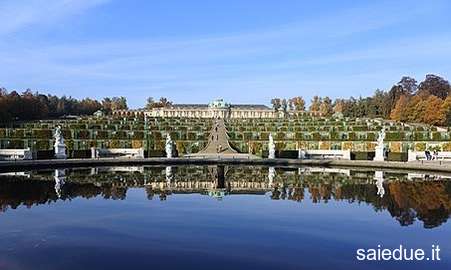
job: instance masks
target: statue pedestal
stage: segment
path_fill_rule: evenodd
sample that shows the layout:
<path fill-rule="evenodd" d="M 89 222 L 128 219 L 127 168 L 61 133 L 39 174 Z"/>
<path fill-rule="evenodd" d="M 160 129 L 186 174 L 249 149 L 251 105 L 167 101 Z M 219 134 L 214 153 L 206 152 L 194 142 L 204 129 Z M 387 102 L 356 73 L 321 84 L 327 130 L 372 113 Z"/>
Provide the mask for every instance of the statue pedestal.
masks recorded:
<path fill-rule="evenodd" d="M 275 159 L 275 149 L 270 149 L 269 151 L 268 158 L 271 159 Z"/>
<path fill-rule="evenodd" d="M 66 147 L 65 144 L 57 143 L 56 142 L 54 146 L 55 152 L 55 158 L 58 159 L 67 159 L 66 151 Z"/>
<path fill-rule="evenodd" d="M 375 151 L 375 156 L 373 160 L 374 161 L 383 161 L 385 160 L 384 155 L 384 147 L 382 146 L 376 146 Z"/>

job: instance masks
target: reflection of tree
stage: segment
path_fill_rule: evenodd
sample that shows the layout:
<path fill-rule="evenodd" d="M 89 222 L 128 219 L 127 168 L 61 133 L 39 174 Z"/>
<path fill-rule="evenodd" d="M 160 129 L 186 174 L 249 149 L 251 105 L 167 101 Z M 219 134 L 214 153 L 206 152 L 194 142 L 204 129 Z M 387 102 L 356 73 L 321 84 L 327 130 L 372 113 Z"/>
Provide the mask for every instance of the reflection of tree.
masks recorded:
<path fill-rule="evenodd" d="M 118 199 L 122 200 L 126 198 L 127 187 L 115 188 L 110 185 L 106 185 L 99 187 L 91 183 L 84 183 L 80 184 L 71 182 L 64 185 L 64 192 L 59 199 L 54 188 L 54 183 L 50 181 L 32 180 L 22 180 L 18 181 L 13 178 L 3 178 L 0 182 L 0 208 L 4 211 L 9 208 L 14 209 L 21 205 L 23 205 L 29 208 L 34 205 L 45 204 L 57 201 L 58 199 L 65 200 L 70 200 L 77 197 L 81 197 L 89 199 L 100 195 L 107 199 Z"/>
<path fill-rule="evenodd" d="M 376 211 L 380 211 L 386 209 L 403 226 L 411 225 L 417 219 L 423 222 L 425 228 L 432 228 L 438 226 L 447 221 L 451 213 L 451 194 L 450 189 L 451 183 L 447 181 L 421 182 L 409 182 L 397 181 L 386 183 L 387 192 L 382 199 L 377 194 L 377 188 L 372 184 L 361 184 L 357 183 L 338 185 L 332 183 L 319 183 L 315 180 L 311 181 L 305 179 L 304 183 L 304 188 L 298 186 L 293 187 L 289 193 L 293 195 L 286 197 L 286 188 L 275 187 L 269 198 L 276 200 L 287 199 L 298 201 L 302 201 L 304 189 L 305 187 L 309 192 L 313 203 L 326 203 L 331 199 L 346 201 L 350 203 L 359 202 L 371 203 Z M 302 194 L 300 197 L 293 194 Z"/>
<path fill-rule="evenodd" d="M 349 175 L 337 173 L 314 172 L 300 173 L 296 170 L 275 168 L 276 172 L 272 187 L 268 182 L 268 167 L 235 167 L 231 166 L 227 172 L 225 185 L 229 192 L 238 191 L 242 194 L 258 191 L 270 192 L 270 198 L 274 200 L 289 200 L 299 202 L 308 199 L 315 203 L 326 203 L 332 200 L 353 203 L 364 203 L 371 204 L 375 211 L 387 211 L 403 226 L 412 225 L 416 220 L 421 221 L 426 228 L 436 227 L 447 221 L 451 212 L 451 183 L 447 181 L 396 181 L 388 180 L 383 183 L 385 192 L 383 198 L 378 197 L 374 179 L 374 172 L 360 172 Z M 85 177 L 90 171 L 69 171 L 61 200 L 70 200 L 77 197 L 90 198 L 100 196 L 106 199 L 121 200 L 125 199 L 128 187 L 144 187 L 149 201 L 156 196 L 164 202 L 172 193 L 194 192 L 198 193 L 205 189 L 212 180 L 206 167 L 179 167 L 173 166 L 173 173 L 174 181 L 167 185 L 164 167 L 152 167 L 141 172 L 102 172 Z M 35 174 L 29 179 L 2 176 L 0 183 L 0 211 L 4 211 L 10 208 L 14 209 L 21 205 L 29 207 L 34 205 L 51 203 L 58 200 L 51 177 L 47 173 Z M 392 179 L 388 173 L 386 179 Z M 398 179 L 403 176 L 395 175 Z"/>
<path fill-rule="evenodd" d="M 416 215 L 415 211 L 414 211 L 411 209 L 406 209 L 398 212 L 398 216 L 396 216 L 396 220 L 398 220 L 400 224 L 400 225 L 405 226 L 411 225 L 414 223 Z"/>
<path fill-rule="evenodd" d="M 145 189 L 147 195 L 147 199 L 149 200 L 153 200 L 153 198 L 155 194 L 155 193 L 151 186 L 146 186 Z"/>

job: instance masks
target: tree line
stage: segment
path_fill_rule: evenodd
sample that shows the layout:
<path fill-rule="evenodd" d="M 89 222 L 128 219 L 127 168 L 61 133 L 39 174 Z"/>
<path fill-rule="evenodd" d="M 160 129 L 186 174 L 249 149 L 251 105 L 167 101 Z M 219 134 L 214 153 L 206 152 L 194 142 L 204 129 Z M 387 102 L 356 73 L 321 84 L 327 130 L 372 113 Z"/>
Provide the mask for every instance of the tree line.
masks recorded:
<path fill-rule="evenodd" d="M 300 113 L 306 112 L 316 115 L 328 117 L 332 116 L 382 118 L 405 122 L 413 122 L 444 126 L 451 126 L 451 87 L 449 82 L 440 76 L 428 74 L 423 81 L 419 83 L 412 77 L 405 76 L 387 91 L 377 89 L 372 96 L 346 99 L 340 98 L 333 100 L 328 97 L 314 96 L 307 109 L 305 100 L 300 96 L 287 99 L 283 98 L 275 98 L 271 100 L 272 107 L 277 111 Z M 79 99 L 65 96 L 59 97 L 52 95 L 41 94 L 28 89 L 22 93 L 15 91 L 8 92 L 5 88 L 0 88 L 0 121 L 23 120 L 31 120 L 51 118 L 56 118 L 69 115 L 90 115 L 99 110 L 106 114 L 110 113 L 115 110 L 128 109 L 126 97 L 106 97 L 100 101 L 89 98 Z M 145 109 L 171 106 L 172 102 L 162 96 L 158 101 L 148 97 Z"/>
<path fill-rule="evenodd" d="M 45 95 L 28 89 L 22 93 L 15 91 L 8 92 L 5 88 L 0 88 L 0 121 L 5 122 L 15 120 L 21 121 L 26 120 L 32 120 L 54 118 L 71 115 L 91 115 L 96 111 L 100 110 L 107 114 L 115 110 L 128 108 L 126 97 L 107 97 L 100 101 L 89 98 L 79 99 L 65 96 L 59 97 L 52 95 Z"/>
<path fill-rule="evenodd" d="M 418 83 L 414 78 L 406 76 L 402 77 L 400 81 L 392 86 L 390 90 L 386 91 L 377 89 L 372 96 L 355 98 L 353 97 L 346 99 L 338 98 L 333 101 L 328 97 L 313 96 L 307 111 L 306 109 L 305 102 L 302 97 L 296 97 L 288 99 L 276 98 L 270 100 L 274 110 L 287 112 L 290 111 L 295 113 L 300 112 L 308 112 L 312 114 L 329 117 L 334 115 L 348 117 L 362 117 L 390 119 L 403 122 L 412 122 L 443 126 L 451 126 L 451 87 L 449 82 L 445 79 L 436 75 L 428 74 L 422 82 Z"/>

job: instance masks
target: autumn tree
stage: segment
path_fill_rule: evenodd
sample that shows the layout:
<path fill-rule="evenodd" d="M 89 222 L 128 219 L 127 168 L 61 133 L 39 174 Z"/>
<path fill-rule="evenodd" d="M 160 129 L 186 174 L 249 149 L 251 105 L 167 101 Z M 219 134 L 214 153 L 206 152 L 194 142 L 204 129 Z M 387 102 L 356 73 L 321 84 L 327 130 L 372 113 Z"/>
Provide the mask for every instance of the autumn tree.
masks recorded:
<path fill-rule="evenodd" d="M 303 98 L 299 96 L 289 99 L 292 103 L 295 111 L 299 112 L 301 111 L 305 111 L 305 102 Z"/>
<path fill-rule="evenodd" d="M 309 111 L 313 112 L 315 113 L 320 111 L 321 102 L 321 98 L 318 96 L 314 96 L 312 100 L 311 101 L 310 108 L 309 106 Z"/>
<path fill-rule="evenodd" d="M 399 87 L 400 85 L 403 91 L 402 92 L 406 94 L 414 94 L 417 90 L 418 87 L 417 82 L 414 78 L 407 76 L 403 76 L 399 82 L 397 84 Z"/>
<path fill-rule="evenodd" d="M 105 98 L 101 103 L 95 99 L 85 98 L 80 100 L 69 96 L 65 96 L 59 97 L 51 95 L 46 95 L 35 92 L 29 89 L 20 94 L 16 91 L 12 91 L 9 93 L 5 88 L 0 88 L 0 121 L 4 122 L 14 120 L 30 120 L 51 118 L 55 118 L 67 115 L 90 115 L 100 109 L 104 110 L 106 112 L 111 112 L 113 105 L 113 101 L 119 104 L 119 107 L 126 108 L 126 102 L 125 98 L 118 98 L 114 100 L 110 98 Z"/>
<path fill-rule="evenodd" d="M 282 98 L 281 104 L 281 108 L 283 112 L 287 112 L 288 106 L 287 100 L 284 98 L 283 100 Z"/>
<path fill-rule="evenodd" d="M 342 114 L 344 111 L 345 102 L 344 99 L 336 99 L 333 104 L 333 109 L 334 113 L 338 113 Z"/>
<path fill-rule="evenodd" d="M 160 97 L 159 102 L 162 107 L 167 107 L 172 105 L 172 102 L 168 100 L 168 99 L 164 97 Z"/>
<path fill-rule="evenodd" d="M 173 103 L 166 98 L 164 97 L 160 97 L 159 101 L 157 103 L 152 97 L 148 97 L 150 98 L 147 98 L 147 103 L 145 107 L 145 108 L 150 110 L 150 109 L 162 107 L 167 107 L 172 105 Z"/>
<path fill-rule="evenodd" d="M 447 126 L 451 126 L 451 96 L 448 96 L 444 101 L 441 108 L 442 112 L 442 114 L 444 117 L 443 121 L 443 125 Z"/>
<path fill-rule="evenodd" d="M 442 99 L 434 95 L 430 95 L 425 101 L 425 107 L 422 121 L 427 124 L 434 125 L 441 125 L 444 123 L 445 117 L 444 113 L 442 109 L 443 101 Z"/>
<path fill-rule="evenodd" d="M 128 108 L 127 101 L 125 97 L 121 96 L 122 97 L 115 97 L 111 98 L 111 108 L 113 111 L 116 110 L 127 110 Z"/>
<path fill-rule="evenodd" d="M 279 110 L 281 107 L 281 99 L 279 98 L 273 98 L 272 100 L 271 98 L 271 103 L 273 107 L 273 108 L 275 111 L 279 111 Z"/>
<path fill-rule="evenodd" d="M 409 100 L 408 96 L 404 95 L 403 95 L 399 97 L 394 108 L 391 112 L 390 117 L 393 120 L 400 121 L 404 121 L 406 120 L 406 116 L 404 112 Z"/>
<path fill-rule="evenodd" d="M 433 95 L 442 99 L 446 99 L 449 94 L 451 91 L 451 87 L 448 81 L 441 77 L 436 75 L 431 74 L 427 74 L 425 80 L 421 82 L 418 88 L 418 94 L 426 96 Z"/>
<path fill-rule="evenodd" d="M 418 95 L 409 98 L 409 100 L 405 107 L 403 109 L 403 114 L 405 117 L 404 121 L 411 122 L 423 122 L 426 103 L 422 96 Z"/>
<path fill-rule="evenodd" d="M 332 116 L 333 112 L 332 100 L 328 97 L 326 97 L 321 100 L 320 108 L 319 110 L 321 115 L 327 117 L 328 117 Z"/>

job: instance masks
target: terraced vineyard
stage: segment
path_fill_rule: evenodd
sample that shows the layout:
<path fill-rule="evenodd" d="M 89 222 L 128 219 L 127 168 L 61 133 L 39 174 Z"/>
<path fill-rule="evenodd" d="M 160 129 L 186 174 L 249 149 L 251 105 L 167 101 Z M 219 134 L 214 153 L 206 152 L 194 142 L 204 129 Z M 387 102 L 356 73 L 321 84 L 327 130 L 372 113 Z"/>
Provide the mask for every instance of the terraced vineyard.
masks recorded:
<path fill-rule="evenodd" d="M 152 118 L 145 118 L 123 117 L 119 118 L 103 117 L 85 117 L 85 118 L 66 120 L 46 120 L 22 123 L 16 123 L 0 128 L 0 148 L 7 149 L 18 149 L 29 148 L 43 157 L 49 151 L 48 155 L 52 156 L 53 146 L 53 130 L 60 125 L 68 150 L 69 157 L 90 157 L 90 147 L 109 148 L 144 148 L 147 156 L 164 156 L 165 136 L 169 133 L 176 146 L 179 154 L 196 153 L 206 145 L 212 122 L 204 119 Z"/>
<path fill-rule="evenodd" d="M 404 160 L 409 148 L 420 152 L 426 149 L 436 149 L 440 151 L 451 151 L 451 134 L 450 130 L 424 125 L 411 125 L 374 119 L 326 118 L 307 116 L 296 118 L 272 119 L 228 119 L 226 123 L 230 143 L 237 151 L 262 156 L 266 155 L 269 133 L 273 136 L 278 151 L 291 152 L 294 156 L 297 149 L 346 150 L 351 150 L 355 159 L 369 159 L 369 153 L 374 152 L 378 131 L 385 127 L 386 133 L 385 143 L 390 150 L 391 160 Z M 0 127 L 0 148 L 7 149 L 18 149 L 29 148 L 38 155 L 37 158 L 53 158 L 53 131 L 56 126 L 61 126 L 70 158 L 90 157 L 90 147 L 107 148 L 145 148 L 145 157 L 158 156 L 164 156 L 165 136 L 169 133 L 175 144 L 179 155 L 195 153 L 204 148 L 207 143 L 212 124 L 212 120 L 191 118 L 145 118 L 132 116 L 120 117 L 104 116 L 106 117 L 85 117 L 77 119 L 53 120 L 45 120 L 21 123 L 15 123 Z"/>
<path fill-rule="evenodd" d="M 373 152 L 376 145 L 377 133 L 384 127 L 386 131 L 385 141 L 393 157 L 399 153 L 405 153 L 410 149 L 421 151 L 431 148 L 443 151 L 451 151 L 451 131 L 431 126 L 421 125 L 410 125 L 376 119 L 361 119 L 327 118 L 303 116 L 299 118 L 285 119 L 231 119 L 226 122 L 231 144 L 240 151 L 260 155 L 267 150 L 269 134 L 272 134 L 276 144 L 276 149 L 286 151 L 299 149 L 342 150 L 350 150 L 356 153 Z"/>

